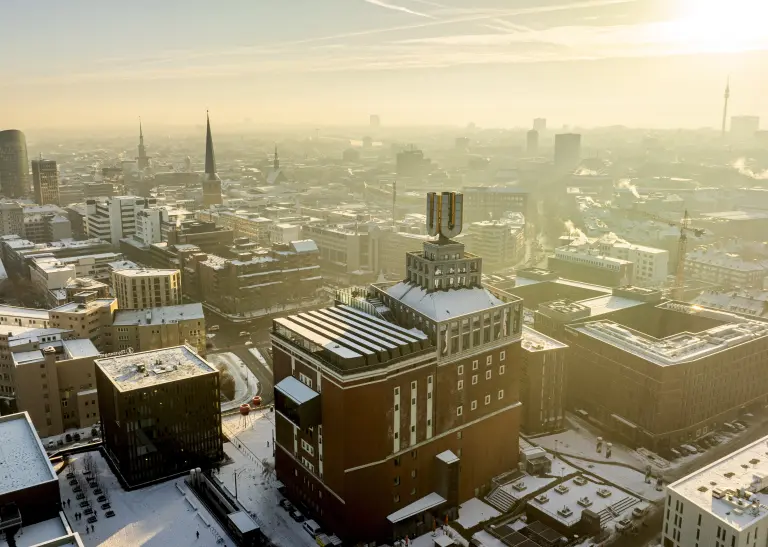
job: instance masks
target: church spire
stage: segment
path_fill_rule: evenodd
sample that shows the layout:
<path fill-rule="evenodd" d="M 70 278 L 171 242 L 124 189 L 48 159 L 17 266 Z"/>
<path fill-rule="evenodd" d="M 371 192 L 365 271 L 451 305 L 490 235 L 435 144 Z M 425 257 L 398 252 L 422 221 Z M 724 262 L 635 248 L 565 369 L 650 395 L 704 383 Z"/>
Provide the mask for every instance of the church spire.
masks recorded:
<path fill-rule="evenodd" d="M 206 110 L 207 122 L 206 145 L 205 168 L 205 173 L 210 177 L 216 175 L 216 168 L 213 144 L 211 131 L 210 120 L 208 112 Z"/>
<path fill-rule="evenodd" d="M 278 154 L 277 145 L 275 145 L 274 158 L 273 167 L 274 171 L 278 171 L 280 167 L 279 157 Z"/>

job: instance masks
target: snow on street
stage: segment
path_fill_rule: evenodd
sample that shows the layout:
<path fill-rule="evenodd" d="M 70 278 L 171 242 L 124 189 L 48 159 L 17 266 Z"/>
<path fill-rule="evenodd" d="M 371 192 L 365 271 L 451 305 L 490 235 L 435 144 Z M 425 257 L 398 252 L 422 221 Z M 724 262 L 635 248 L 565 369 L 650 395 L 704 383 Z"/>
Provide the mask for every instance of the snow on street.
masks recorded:
<path fill-rule="evenodd" d="M 232 352 L 223 353 L 209 354 L 206 359 L 210 363 L 219 370 L 227 370 L 235 382 L 235 394 L 232 400 L 222 404 L 222 411 L 230 410 L 248 401 L 259 392 L 259 382 L 256 377 L 239 357 Z"/>
<path fill-rule="evenodd" d="M 634 470 L 619 465 L 599 464 L 571 457 L 569 460 L 590 472 L 613 483 L 617 484 L 641 496 L 653 501 L 664 499 L 664 491 L 657 491 L 655 487 L 657 479 L 653 478 L 651 484 L 645 484 L 645 475 Z"/>

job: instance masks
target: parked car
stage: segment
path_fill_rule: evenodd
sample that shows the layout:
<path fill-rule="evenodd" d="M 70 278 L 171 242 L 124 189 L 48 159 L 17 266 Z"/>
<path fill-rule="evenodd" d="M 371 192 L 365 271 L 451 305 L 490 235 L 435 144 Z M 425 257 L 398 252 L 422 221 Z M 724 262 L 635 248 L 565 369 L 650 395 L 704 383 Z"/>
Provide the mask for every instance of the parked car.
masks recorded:
<path fill-rule="evenodd" d="M 320 526 L 316 521 L 309 519 L 311 520 L 306 520 L 303 524 L 303 528 L 307 531 L 312 538 L 315 538 L 315 536 L 323 534 Z"/>
<path fill-rule="evenodd" d="M 733 422 L 732 424 L 737 430 L 741 432 L 746 430 L 746 427 L 741 423 L 737 422 Z"/>
<path fill-rule="evenodd" d="M 705 444 L 701 442 L 695 442 L 697 443 L 692 443 L 692 447 L 693 446 L 700 452 L 702 452 L 706 451 Z"/>
<path fill-rule="evenodd" d="M 219 325 L 211 325 L 208 329 L 209 332 L 215 332 L 221 329 Z"/>
<path fill-rule="evenodd" d="M 670 451 L 674 458 L 679 458 L 683 456 L 683 452 L 682 454 L 678 449 L 672 448 L 671 447 Z"/>
<path fill-rule="evenodd" d="M 284 498 L 279 501 L 279 506 L 286 510 L 286 511 L 291 512 L 294 508 L 290 501 Z"/>
<path fill-rule="evenodd" d="M 240 337 L 249 337 L 250 335 L 251 334 L 247 331 L 241 331 L 239 334 Z"/>
<path fill-rule="evenodd" d="M 732 432 L 735 432 L 739 430 L 731 423 L 726 422 L 722 424 L 726 429 Z"/>
<path fill-rule="evenodd" d="M 696 448 L 689 444 L 685 444 L 680 447 L 683 451 L 684 451 L 689 454 L 696 454 L 699 452 Z"/>
<path fill-rule="evenodd" d="M 647 511 L 647 507 L 634 507 L 632 511 L 632 516 L 635 518 L 639 518 L 645 515 Z"/>
<path fill-rule="evenodd" d="M 289 512 L 289 514 L 293 520 L 300 523 L 304 521 L 306 519 L 305 518 L 302 513 L 298 510 L 294 508 L 293 510 Z"/>
<path fill-rule="evenodd" d="M 51 440 L 50 440 L 46 443 L 46 447 L 48 450 L 52 450 L 55 449 L 56 445 L 55 441 Z"/>
<path fill-rule="evenodd" d="M 254 343 L 250 340 L 246 341 L 244 345 L 247 346 L 252 346 L 253 344 Z"/>

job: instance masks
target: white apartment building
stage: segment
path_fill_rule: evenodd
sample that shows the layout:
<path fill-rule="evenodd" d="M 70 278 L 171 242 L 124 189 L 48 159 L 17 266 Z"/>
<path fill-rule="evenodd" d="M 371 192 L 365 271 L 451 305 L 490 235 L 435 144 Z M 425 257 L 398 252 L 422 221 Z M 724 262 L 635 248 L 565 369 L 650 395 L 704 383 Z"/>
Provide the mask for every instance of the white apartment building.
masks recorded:
<path fill-rule="evenodd" d="M 270 243 L 274 244 L 277 243 L 289 243 L 292 241 L 296 241 L 301 240 L 301 227 L 298 225 L 287 223 L 276 223 L 269 226 L 269 235 Z"/>
<path fill-rule="evenodd" d="M 512 267 L 525 256 L 525 222 L 522 214 L 518 214 L 516 219 L 491 220 L 475 222 L 468 225 L 466 241 L 467 251 L 483 257 L 484 271 L 491 273 Z"/>
<path fill-rule="evenodd" d="M 157 201 L 153 198 L 145 198 L 134 196 L 117 196 L 101 200 L 86 200 L 86 226 L 89 237 L 102 239 L 110 242 L 115 247 L 119 246 L 120 239 L 132 236 L 136 233 L 136 215 L 138 211 L 154 206 Z"/>
<path fill-rule="evenodd" d="M 662 547 L 762 547 L 768 544 L 768 484 L 768 437 L 765 437 L 667 486 L 667 494 L 663 516 Z"/>
<path fill-rule="evenodd" d="M 63 258 L 58 258 L 49 253 L 30 258 L 29 268 L 31 281 L 38 287 L 41 292 L 47 292 L 47 298 L 51 307 L 61 305 L 66 302 L 66 287 L 73 280 L 78 278 L 87 277 L 102 281 L 108 280 L 110 272 L 110 263 L 121 259 L 122 255 L 118 253 L 105 253 Z"/>
<path fill-rule="evenodd" d="M 148 245 L 161 242 L 166 240 L 169 227 L 174 226 L 177 221 L 181 221 L 186 216 L 192 214 L 185 210 L 162 206 L 163 207 L 153 206 L 144 209 L 140 209 L 136 211 L 134 238 L 144 244 Z"/>
<path fill-rule="evenodd" d="M 612 257 L 629 261 L 634 263 L 634 275 L 635 283 L 641 285 L 656 285 L 664 283 L 669 273 L 669 252 L 666 250 L 645 246 L 632 244 L 625 241 L 617 241 L 611 246 L 608 254 Z"/>
<path fill-rule="evenodd" d="M 173 269 L 125 269 L 112 271 L 112 286 L 118 301 L 118 308 L 123 309 L 138 309 L 180 305 L 182 300 L 182 292 L 180 271 Z"/>

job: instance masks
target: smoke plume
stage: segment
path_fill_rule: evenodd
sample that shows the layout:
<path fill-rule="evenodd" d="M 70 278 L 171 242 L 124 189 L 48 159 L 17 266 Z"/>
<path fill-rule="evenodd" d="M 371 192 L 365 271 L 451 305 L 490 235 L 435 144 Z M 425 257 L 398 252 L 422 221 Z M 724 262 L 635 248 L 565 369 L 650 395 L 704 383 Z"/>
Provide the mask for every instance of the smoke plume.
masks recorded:
<path fill-rule="evenodd" d="M 768 179 L 768 169 L 761 172 L 756 172 L 749 168 L 746 164 L 746 158 L 742 157 L 734 161 L 733 168 L 735 169 L 741 174 L 751 178 L 760 180 L 764 180 Z"/>
<path fill-rule="evenodd" d="M 631 191 L 636 198 L 640 198 L 640 195 L 638 191 L 636 186 L 631 183 L 629 179 L 621 179 L 618 183 L 618 187 L 627 189 Z"/>

